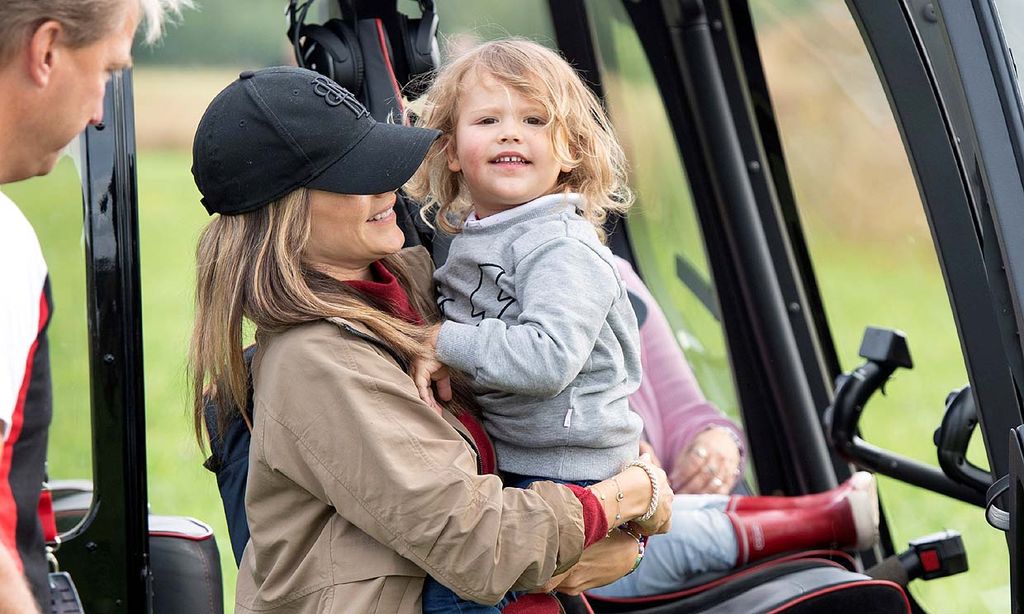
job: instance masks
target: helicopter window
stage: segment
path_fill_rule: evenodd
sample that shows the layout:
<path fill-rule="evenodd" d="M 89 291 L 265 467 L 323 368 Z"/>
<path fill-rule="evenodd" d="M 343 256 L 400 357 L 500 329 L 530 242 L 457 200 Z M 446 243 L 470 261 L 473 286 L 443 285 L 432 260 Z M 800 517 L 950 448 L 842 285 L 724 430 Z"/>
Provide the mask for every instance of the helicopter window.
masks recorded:
<path fill-rule="evenodd" d="M 636 203 L 629 215 L 628 231 L 640 272 L 666 314 L 706 396 L 731 417 L 739 421 L 738 405 L 719 316 L 716 297 L 690 187 L 673 135 L 671 124 L 637 34 L 621 3 L 591 1 L 586 5 L 602 71 L 602 82 L 610 115 L 627 156 Z"/>
<path fill-rule="evenodd" d="M 50 175 L 4 186 L 3 192 L 16 203 L 35 229 L 48 266 L 53 312 L 47 331 L 53 392 L 53 415 L 49 438 L 51 442 L 48 469 L 50 479 L 89 479 L 92 474 L 92 457 L 88 344 L 86 313 L 85 260 L 83 245 L 83 226 L 82 187 L 72 159 L 64 158 Z M 77 150 L 76 143 L 72 143 L 68 150 Z M 55 451 L 53 442 L 59 442 L 60 449 Z M 72 528 L 60 526 L 61 530 Z"/>
<path fill-rule="evenodd" d="M 752 0 L 751 5 L 758 42 L 797 204 L 828 321 L 844 371 L 859 364 L 858 347 L 865 325 L 905 330 L 915 363 L 914 370 L 899 373 L 887 388 L 887 396 L 873 399 L 861 423 L 866 439 L 880 446 L 934 465 L 936 453 L 931 434 L 941 421 L 945 395 L 968 382 L 948 299 L 920 198 L 901 139 L 880 82 L 851 15 L 842 0 Z M 884 503 L 897 548 L 915 536 L 949 527 L 961 531 L 971 550 L 971 572 L 939 582 L 911 585 L 924 604 L 942 604 L 942 611 L 1003 610 L 1009 585 L 1004 539 L 988 528 L 977 508 L 883 477 Z M 986 465 L 978 440 L 970 453 L 975 464 Z"/>
<path fill-rule="evenodd" d="M 1022 64 L 1024 60 L 1024 4 L 1014 0 L 993 0 L 995 4 L 1006 43 L 1016 64 L 1018 89 L 1020 89 L 1020 79 Z"/>
<path fill-rule="evenodd" d="M 555 46 L 555 33 L 547 2 L 542 0 L 523 0 L 515 2 L 503 2 L 499 0 L 446 0 L 438 3 L 438 10 L 441 17 L 439 28 L 441 32 L 442 50 L 450 52 L 462 42 L 490 40 L 511 36 L 524 36 L 549 46 Z M 398 7 L 405 10 L 406 14 L 418 14 L 414 0 L 403 0 Z"/>

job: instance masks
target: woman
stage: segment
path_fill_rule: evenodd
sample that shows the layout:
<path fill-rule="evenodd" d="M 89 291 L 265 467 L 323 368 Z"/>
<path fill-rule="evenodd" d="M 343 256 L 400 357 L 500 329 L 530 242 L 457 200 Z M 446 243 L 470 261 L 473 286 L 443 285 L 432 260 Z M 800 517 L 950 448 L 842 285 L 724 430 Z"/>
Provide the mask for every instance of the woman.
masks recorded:
<path fill-rule="evenodd" d="M 639 389 L 629 398 L 631 408 L 640 415 L 644 423 L 644 439 L 640 448 L 651 455 L 654 463 L 664 467 L 668 473 L 671 486 L 676 494 L 728 494 L 734 490 L 742 471 L 744 456 L 742 432 L 738 426 L 705 398 L 662 310 L 644 283 L 626 260 L 616 257 L 616 264 L 637 314 L 641 339 L 641 357 L 643 376 Z"/>
<path fill-rule="evenodd" d="M 243 318 L 255 324 L 258 350 L 251 366 L 254 408 L 246 505 L 251 535 L 241 561 L 236 592 L 236 612 L 419 612 L 422 580 L 428 573 L 466 599 L 495 604 L 510 590 L 532 590 L 557 583 L 576 592 L 613 580 L 636 566 L 641 549 L 634 537 L 607 528 L 630 519 L 642 534 L 665 532 L 669 526 L 671 494 L 664 471 L 641 463 L 589 488 L 540 482 L 525 490 L 503 488 L 497 476 L 485 474 L 493 465 L 493 451 L 466 401 L 465 387 L 455 378 L 453 402 L 439 415 L 422 403 L 406 370 L 412 358 L 423 355 L 424 325 L 436 319 L 430 260 L 423 249 L 401 250 L 403 235 L 394 223 L 395 192 L 419 165 L 436 132 L 377 123 L 351 94 L 316 73 L 293 67 L 243 73 L 212 102 L 196 131 L 193 171 L 206 211 L 219 214 L 204 231 L 197 249 L 197 306 L 191 353 L 197 435 L 201 438 L 204 394 L 214 394 L 225 422 L 246 403 L 247 384 L 241 349 Z M 557 612 L 557 604 L 544 594 L 519 599 L 504 611 Z"/>

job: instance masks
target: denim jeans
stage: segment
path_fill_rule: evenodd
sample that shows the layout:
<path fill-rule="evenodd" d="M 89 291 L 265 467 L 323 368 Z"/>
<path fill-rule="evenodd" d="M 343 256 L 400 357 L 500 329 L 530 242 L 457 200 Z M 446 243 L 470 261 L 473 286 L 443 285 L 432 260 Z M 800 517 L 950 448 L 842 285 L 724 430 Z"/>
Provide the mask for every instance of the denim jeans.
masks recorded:
<path fill-rule="evenodd" d="M 428 576 L 425 580 L 422 596 L 422 614 L 498 614 L 507 605 L 516 598 L 516 594 L 510 592 L 497 604 L 493 606 L 480 604 L 460 598 L 455 592 Z"/>
<path fill-rule="evenodd" d="M 672 526 L 668 534 L 652 536 L 648 541 L 644 558 L 636 571 L 606 586 L 587 591 L 599 596 L 610 597 L 632 597 L 663 594 L 677 590 L 689 578 L 704 572 L 729 570 L 734 567 L 739 552 L 732 524 L 724 512 L 729 499 L 727 495 L 677 495 L 673 500 Z"/>

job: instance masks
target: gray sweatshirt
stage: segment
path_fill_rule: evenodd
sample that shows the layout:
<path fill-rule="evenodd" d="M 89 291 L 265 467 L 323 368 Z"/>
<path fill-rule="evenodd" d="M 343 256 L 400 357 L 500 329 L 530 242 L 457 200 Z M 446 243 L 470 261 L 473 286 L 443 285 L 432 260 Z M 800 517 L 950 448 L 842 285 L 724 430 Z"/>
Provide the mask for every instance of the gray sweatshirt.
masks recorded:
<path fill-rule="evenodd" d="M 440 361 L 469 375 L 484 415 L 484 425 L 494 441 L 499 467 L 507 472 L 572 481 L 608 479 L 637 456 L 642 420 L 628 408 L 627 396 L 638 388 L 641 374 L 637 321 L 608 248 L 601 244 L 592 225 L 575 212 L 580 195 L 549 195 L 481 220 L 468 219 L 462 232 L 453 240 L 447 262 L 435 272 L 441 310 L 447 320 L 441 327 L 436 350 Z"/>

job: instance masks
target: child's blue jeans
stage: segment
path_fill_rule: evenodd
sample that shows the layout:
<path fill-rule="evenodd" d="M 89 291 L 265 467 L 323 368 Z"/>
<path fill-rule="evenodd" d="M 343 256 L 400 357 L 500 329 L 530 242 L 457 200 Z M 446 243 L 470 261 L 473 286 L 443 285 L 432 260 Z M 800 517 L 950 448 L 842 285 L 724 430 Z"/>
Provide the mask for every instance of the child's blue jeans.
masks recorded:
<path fill-rule="evenodd" d="M 422 614 L 498 614 L 505 607 L 524 593 L 511 591 L 497 604 L 493 606 L 480 604 L 460 598 L 455 592 L 431 578 L 427 576 L 422 593 Z M 548 478 L 510 474 L 505 474 L 504 482 L 507 487 L 526 488 L 533 482 L 543 480 L 561 483 L 570 483 L 582 486 L 590 486 L 594 481 L 568 482 Z"/>

